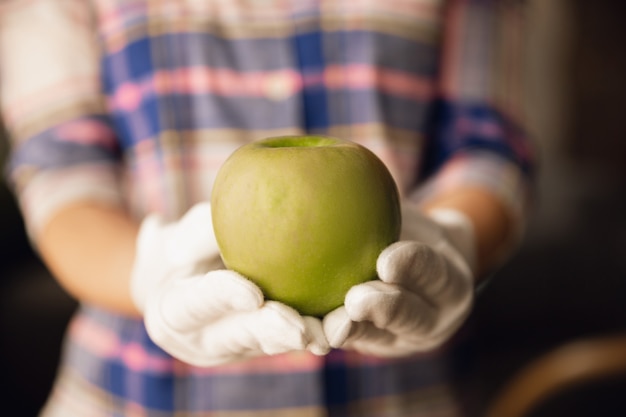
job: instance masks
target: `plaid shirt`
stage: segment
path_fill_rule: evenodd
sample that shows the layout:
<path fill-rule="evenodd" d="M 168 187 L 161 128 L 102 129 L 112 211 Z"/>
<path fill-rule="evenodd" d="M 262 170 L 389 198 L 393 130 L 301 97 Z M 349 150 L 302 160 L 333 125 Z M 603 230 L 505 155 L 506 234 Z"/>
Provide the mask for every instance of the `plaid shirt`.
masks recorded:
<path fill-rule="evenodd" d="M 208 198 L 217 169 L 239 144 L 279 134 L 320 133 L 350 139 L 371 148 L 388 166 L 405 197 L 419 201 L 448 188 L 468 183 L 488 188 L 522 220 L 532 159 L 529 144 L 520 126 L 522 9 L 517 1 L 476 0 L 142 0 L 5 0 L 0 8 L 1 97 L 4 121 L 13 141 L 8 175 L 18 195 L 29 233 L 36 244 L 39 230 L 56 211 L 77 200 L 91 200 L 128 207 L 138 219 L 155 210 L 174 220 L 193 204 Z M 306 353 L 286 354 L 204 369 L 191 367 L 173 359 L 151 343 L 141 322 L 83 305 L 71 323 L 58 379 L 44 414 L 48 416 L 210 416 L 447 416 L 458 415 L 446 383 L 445 350 L 398 361 L 382 360 L 339 350 L 320 358 Z"/>

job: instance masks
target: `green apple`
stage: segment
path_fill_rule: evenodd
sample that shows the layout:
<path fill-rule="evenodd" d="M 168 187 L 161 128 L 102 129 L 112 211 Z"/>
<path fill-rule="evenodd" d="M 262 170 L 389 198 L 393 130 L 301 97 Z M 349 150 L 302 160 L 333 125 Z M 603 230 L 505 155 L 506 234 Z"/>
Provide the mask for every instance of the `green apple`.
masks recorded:
<path fill-rule="evenodd" d="M 353 142 L 325 136 L 284 136 L 270 138 L 250 143 L 239 148 L 224 163 L 217 175 L 211 197 L 214 231 L 225 265 L 247 277 L 259 286 L 267 298 L 286 303 L 305 315 L 322 316 L 343 304 L 345 295 L 352 286 L 376 278 L 375 262 L 381 251 L 399 238 L 401 219 L 397 186 L 385 165 L 371 151 Z"/>

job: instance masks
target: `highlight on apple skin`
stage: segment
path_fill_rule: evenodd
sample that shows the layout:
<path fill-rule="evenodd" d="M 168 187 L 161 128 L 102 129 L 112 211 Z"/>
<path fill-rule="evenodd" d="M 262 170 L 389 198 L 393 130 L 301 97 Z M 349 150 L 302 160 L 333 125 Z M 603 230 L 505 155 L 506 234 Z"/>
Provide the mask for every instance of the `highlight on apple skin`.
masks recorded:
<path fill-rule="evenodd" d="M 217 174 L 211 197 L 214 232 L 226 267 L 242 274 L 257 284 L 267 298 L 285 303 L 305 315 L 322 316 L 343 304 L 345 295 L 352 286 L 376 278 L 375 262 L 381 251 L 399 238 L 401 220 L 398 189 L 390 173 L 382 161 L 367 148 L 350 141 L 324 136 L 281 136 L 256 141 L 242 146 L 229 157 Z"/>

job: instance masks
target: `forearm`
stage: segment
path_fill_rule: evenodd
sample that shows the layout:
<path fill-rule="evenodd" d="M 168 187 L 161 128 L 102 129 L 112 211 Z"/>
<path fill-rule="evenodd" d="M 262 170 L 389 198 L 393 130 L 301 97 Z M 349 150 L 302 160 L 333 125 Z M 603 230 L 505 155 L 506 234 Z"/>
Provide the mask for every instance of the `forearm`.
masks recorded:
<path fill-rule="evenodd" d="M 89 303 L 126 314 L 138 314 L 130 295 L 130 278 L 135 252 L 135 243 L 139 226 L 124 210 L 95 203 L 79 203 L 64 209 L 55 215 L 42 231 L 38 239 L 38 247 L 44 261 L 62 286 L 73 296 L 80 301 Z"/>
<path fill-rule="evenodd" d="M 466 185 L 434 196 L 424 204 L 424 211 L 429 211 L 442 208 L 453 209 L 463 212 L 473 224 L 477 262 L 477 275 L 479 279 L 495 265 L 504 246 L 509 244 L 514 229 L 512 217 L 501 201 L 486 189 L 476 186 L 470 186 Z"/>
<path fill-rule="evenodd" d="M 83 203 L 67 207 L 52 218 L 38 238 L 38 246 L 43 259 L 63 287 L 78 300 L 128 314 L 138 314 L 130 295 L 130 275 L 135 256 L 135 244 L 139 226 L 124 210 L 97 204 Z M 465 213 L 472 222 L 475 230 L 475 243 L 478 265 L 478 276 L 489 270 L 493 264 L 502 245 L 507 244 L 512 228 L 512 220 L 503 204 L 494 196 L 482 188 L 466 186 L 434 196 L 423 205 L 425 211 L 442 208 L 455 209 Z"/>

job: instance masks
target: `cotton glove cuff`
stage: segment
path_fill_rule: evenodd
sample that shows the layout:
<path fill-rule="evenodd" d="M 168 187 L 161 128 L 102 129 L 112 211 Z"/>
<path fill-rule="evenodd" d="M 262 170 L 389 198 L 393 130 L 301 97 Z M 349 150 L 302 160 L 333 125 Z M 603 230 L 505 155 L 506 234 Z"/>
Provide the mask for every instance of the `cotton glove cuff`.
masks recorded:
<path fill-rule="evenodd" d="M 451 210 L 436 210 L 424 216 L 417 207 L 403 205 L 403 224 L 400 241 L 391 245 L 382 252 L 377 261 L 377 271 L 380 279 L 355 286 L 346 295 L 344 306 L 330 313 L 324 320 L 324 329 L 331 346 L 356 350 L 364 353 L 387 357 L 398 357 L 435 348 L 442 344 L 456 332 L 469 313 L 473 298 L 473 269 L 475 265 L 474 233 L 471 221 L 462 213 Z"/>

